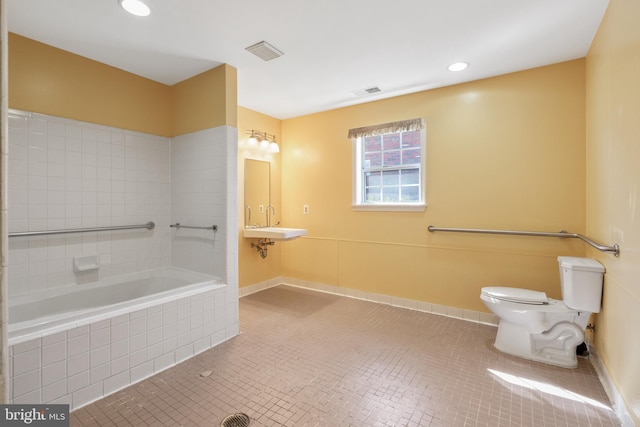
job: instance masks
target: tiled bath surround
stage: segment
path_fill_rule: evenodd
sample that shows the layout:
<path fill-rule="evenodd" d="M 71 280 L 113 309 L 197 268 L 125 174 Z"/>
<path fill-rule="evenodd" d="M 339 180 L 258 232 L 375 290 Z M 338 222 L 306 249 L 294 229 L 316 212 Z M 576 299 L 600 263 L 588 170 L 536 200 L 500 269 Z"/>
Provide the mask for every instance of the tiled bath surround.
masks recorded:
<path fill-rule="evenodd" d="M 222 288 L 152 307 L 19 344 L 10 347 L 9 361 L 12 372 L 11 403 L 56 403 L 69 404 L 72 410 L 150 376 L 228 339 L 226 320 L 226 286 Z"/>
<path fill-rule="evenodd" d="M 9 232 L 137 224 L 155 221 L 154 231 L 131 230 L 14 238 L 9 239 L 9 295 L 16 296 L 68 285 L 79 285 L 110 277 L 173 265 L 223 278 L 226 287 L 202 298 L 192 297 L 18 344 L 10 348 L 10 399 L 15 402 L 69 403 L 76 408 L 185 359 L 239 333 L 237 274 L 237 129 L 226 126 L 204 130 L 172 139 L 29 112 L 11 111 L 9 119 Z M 99 255 L 101 267 L 96 271 L 73 273 L 73 256 Z M 218 225 L 218 231 L 173 229 L 168 226 L 176 222 L 199 226 Z"/>
<path fill-rule="evenodd" d="M 21 295 L 47 289 L 171 265 L 171 235 L 169 227 L 171 216 L 171 139 L 38 114 L 12 111 L 9 117 L 9 167 L 8 174 L 9 232 L 80 228 L 104 226 L 156 223 L 154 231 L 137 230 L 11 238 L 9 242 L 9 296 Z M 72 258 L 81 255 L 99 255 L 101 265 L 98 272 L 73 273 Z"/>

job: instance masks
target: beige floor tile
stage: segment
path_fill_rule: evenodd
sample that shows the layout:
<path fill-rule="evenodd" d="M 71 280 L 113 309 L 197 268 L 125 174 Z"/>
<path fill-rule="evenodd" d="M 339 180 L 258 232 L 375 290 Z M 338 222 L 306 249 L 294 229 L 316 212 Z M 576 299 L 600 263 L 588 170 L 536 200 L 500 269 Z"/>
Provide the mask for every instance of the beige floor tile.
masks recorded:
<path fill-rule="evenodd" d="M 251 426 L 351 426 L 355 427 L 400 426 L 568 426 L 620 426 L 590 361 L 581 359 L 577 369 L 558 368 L 505 355 L 492 348 L 497 328 L 441 316 L 286 286 L 277 286 L 240 299 L 241 335 L 159 374 L 72 413 L 71 426 L 218 426 L 227 415 L 238 412 L 246 413 L 251 419 Z M 202 371 L 212 371 L 210 376 L 200 377 Z"/>

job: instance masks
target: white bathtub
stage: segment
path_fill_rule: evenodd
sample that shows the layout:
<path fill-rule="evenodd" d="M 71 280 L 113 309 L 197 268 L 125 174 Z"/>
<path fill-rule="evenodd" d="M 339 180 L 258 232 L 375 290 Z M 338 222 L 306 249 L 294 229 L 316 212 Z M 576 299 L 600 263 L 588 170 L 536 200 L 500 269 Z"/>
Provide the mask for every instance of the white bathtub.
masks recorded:
<path fill-rule="evenodd" d="M 71 409 L 78 408 L 165 369 L 238 334 L 237 309 L 237 294 L 230 291 L 220 278 L 174 268 L 166 268 L 113 278 L 90 284 L 79 284 L 52 291 L 12 298 L 9 303 L 9 325 L 10 403 L 53 404 L 70 404 Z"/>
<path fill-rule="evenodd" d="M 9 346 L 72 328 L 85 325 L 163 303 L 178 298 L 182 298 L 224 286 L 220 278 L 177 268 L 164 268 L 110 278 L 89 284 L 72 285 L 53 291 L 45 291 L 11 299 L 9 303 Z"/>

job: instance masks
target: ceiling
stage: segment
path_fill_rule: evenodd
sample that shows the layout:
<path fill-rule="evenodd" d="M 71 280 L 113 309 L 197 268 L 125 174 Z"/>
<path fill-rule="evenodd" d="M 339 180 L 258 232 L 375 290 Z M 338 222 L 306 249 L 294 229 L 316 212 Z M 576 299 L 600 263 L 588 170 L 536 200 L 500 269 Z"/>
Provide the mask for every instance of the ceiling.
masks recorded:
<path fill-rule="evenodd" d="M 127 14 L 115 0 L 7 0 L 9 31 L 113 66 L 159 82 L 171 85 L 224 63 L 238 68 L 238 104 L 280 119 L 284 119 L 388 97 L 480 79 L 578 58 L 585 57 L 606 9 L 609 0 L 390 0 L 146 0 L 153 13 L 144 18 Z M 266 62 L 250 53 L 244 48 L 264 40 L 284 52 L 284 56 Z M 466 70 L 454 73 L 447 70 L 448 64 L 462 60 L 471 64 Z M 375 95 L 357 96 L 354 92 L 375 86 L 383 91 Z"/>

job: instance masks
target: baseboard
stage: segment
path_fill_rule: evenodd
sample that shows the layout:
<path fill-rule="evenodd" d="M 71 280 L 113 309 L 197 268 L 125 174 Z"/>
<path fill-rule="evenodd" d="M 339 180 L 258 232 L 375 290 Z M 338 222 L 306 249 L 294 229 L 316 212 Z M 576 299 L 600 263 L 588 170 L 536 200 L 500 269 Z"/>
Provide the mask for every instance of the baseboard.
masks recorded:
<path fill-rule="evenodd" d="M 277 286 L 283 283 L 282 277 L 277 277 L 269 280 L 242 287 L 239 288 L 239 298 L 256 293 L 269 288 Z"/>
<path fill-rule="evenodd" d="M 240 288 L 239 291 L 240 298 L 281 284 L 337 295 L 414 310 L 439 315 L 492 326 L 497 326 L 499 321 L 498 317 L 493 314 L 458 308 L 381 294 L 363 291 L 288 277 L 284 277 L 280 276 L 269 280 Z"/>
<path fill-rule="evenodd" d="M 624 401 L 616 386 L 602 361 L 598 356 L 593 346 L 589 346 L 589 359 L 594 367 L 601 383 L 613 405 L 613 409 L 620 420 L 622 427 L 632 427 L 636 426 Z"/>

